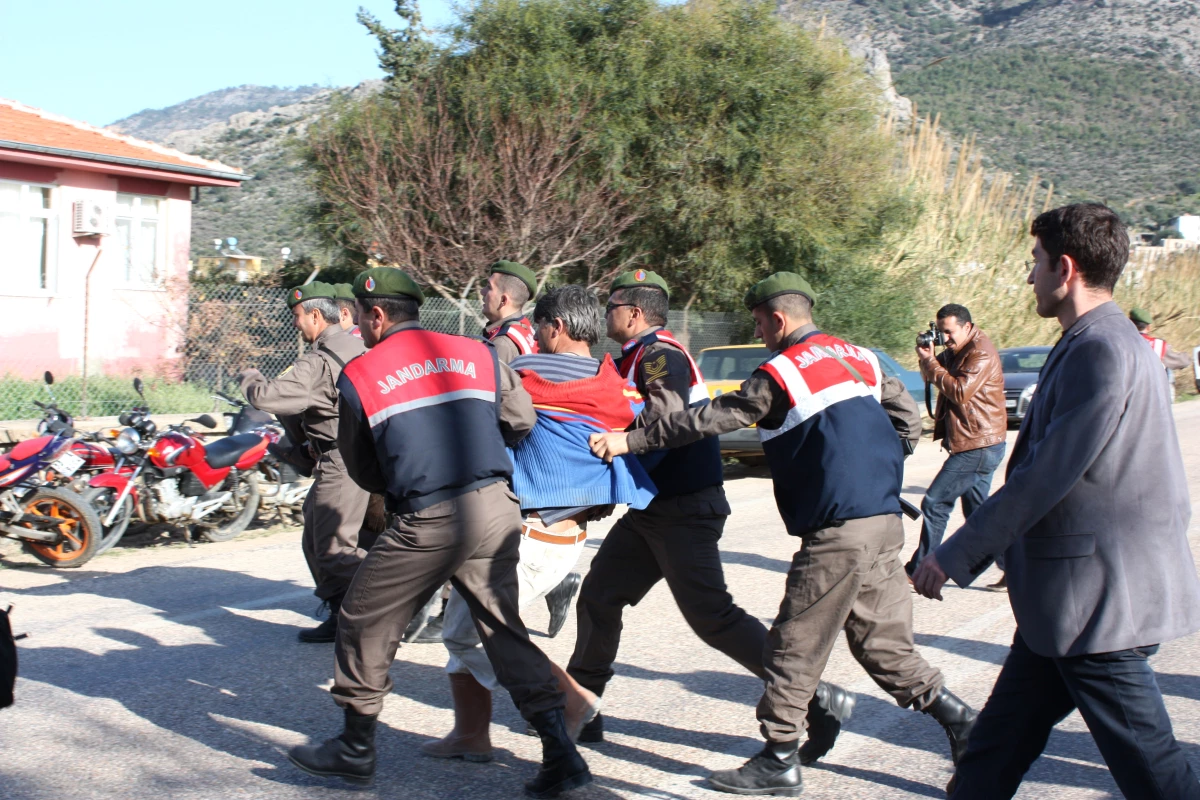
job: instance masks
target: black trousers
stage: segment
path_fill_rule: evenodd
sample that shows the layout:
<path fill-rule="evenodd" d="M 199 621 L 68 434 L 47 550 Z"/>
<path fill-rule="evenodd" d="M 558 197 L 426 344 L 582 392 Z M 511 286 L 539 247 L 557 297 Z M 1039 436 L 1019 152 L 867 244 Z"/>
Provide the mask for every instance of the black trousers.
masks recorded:
<path fill-rule="evenodd" d="M 957 767 L 953 800 L 987 800 L 1013 797 L 1028 769 L 1041 754 L 1053 727 L 1078 707 L 1116 783 L 1127 799 L 1194 800 L 1200 797 L 1200 785 L 1176 739 L 1157 682 L 1146 657 L 1157 651 L 1157 646 L 1067 658 L 1048 658 L 1033 653 L 1025 643 L 1018 631 L 995 686 L 972 731 L 967 751 Z"/>
<path fill-rule="evenodd" d="M 638 603 L 659 580 L 665 580 L 681 612 L 694 632 L 706 643 L 730 657 L 753 674 L 765 680 L 763 661 L 766 630 L 762 623 L 735 604 L 726 586 L 718 545 L 729 510 L 722 487 L 712 487 L 693 494 L 656 498 L 644 511 L 631 510 L 616 523 L 603 542 L 582 585 L 577 606 L 578 629 L 576 646 L 566 671 L 583 686 L 600 696 L 614 673 L 613 666 L 618 653 L 624 608 Z"/>

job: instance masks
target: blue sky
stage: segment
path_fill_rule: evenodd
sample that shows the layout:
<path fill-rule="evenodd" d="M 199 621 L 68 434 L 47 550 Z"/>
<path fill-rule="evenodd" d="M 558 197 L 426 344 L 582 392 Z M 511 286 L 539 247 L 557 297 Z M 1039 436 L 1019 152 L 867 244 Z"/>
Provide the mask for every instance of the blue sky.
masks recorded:
<path fill-rule="evenodd" d="M 211 91 L 243 84 L 290 86 L 313 84 L 344 86 L 380 76 L 373 39 L 354 19 L 361 5 L 383 20 L 398 26 L 393 0 L 202 0 L 199 4 L 177 0 L 42 0 L 0 0 L 0 96 L 101 126 L 145 109 L 165 107 Z M 453 19 L 449 0 L 420 0 L 426 25 L 437 26 Z"/>

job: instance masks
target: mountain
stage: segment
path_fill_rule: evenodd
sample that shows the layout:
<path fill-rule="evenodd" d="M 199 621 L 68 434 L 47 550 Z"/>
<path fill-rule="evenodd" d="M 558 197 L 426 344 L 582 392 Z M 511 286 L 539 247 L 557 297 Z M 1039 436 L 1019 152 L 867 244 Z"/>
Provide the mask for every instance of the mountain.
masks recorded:
<path fill-rule="evenodd" d="M 808 25 L 825 25 L 846 39 L 884 50 L 891 62 L 896 90 L 915 102 L 919 115 L 939 115 L 944 127 L 959 136 L 974 135 L 995 166 L 1024 177 L 1035 174 L 1056 184 L 1062 197 L 1101 199 L 1121 209 L 1131 221 L 1151 225 L 1184 211 L 1200 210 L 1200 0 L 810 0 L 783 0 L 779 13 Z"/>
<path fill-rule="evenodd" d="M 290 247 L 294 256 L 317 254 L 321 245 L 306 231 L 300 213 L 313 198 L 292 144 L 312 120 L 325 111 L 338 93 L 376 92 L 382 82 L 369 81 L 347 90 L 312 86 L 291 88 L 242 86 L 212 92 L 164 109 L 144 111 L 113 123 L 112 129 L 244 169 L 252 177 L 239 189 L 203 188 L 193 208 L 192 258 L 211 254 L 215 238 L 237 237 L 239 248 L 248 254 L 277 258 L 281 247 Z"/>

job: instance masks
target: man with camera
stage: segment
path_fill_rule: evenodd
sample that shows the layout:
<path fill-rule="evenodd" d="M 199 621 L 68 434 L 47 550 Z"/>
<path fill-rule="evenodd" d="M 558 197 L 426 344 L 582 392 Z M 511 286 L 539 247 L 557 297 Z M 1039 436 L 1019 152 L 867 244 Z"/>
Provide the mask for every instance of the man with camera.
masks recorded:
<path fill-rule="evenodd" d="M 935 415 L 934 440 L 940 439 L 950 454 L 922 500 L 924 518 L 919 545 L 905 567 L 911 577 L 925 556 L 941 543 L 954 502 L 961 497 L 964 517 L 968 517 L 988 498 L 992 477 L 1005 455 L 1007 423 L 1003 374 L 998 353 L 986 334 L 974 324 L 969 311 L 963 305 L 947 304 L 940 309 L 930 332 L 919 335 L 916 349 L 923 378 L 939 392 Z M 933 348 L 938 345 L 944 346 L 942 353 L 935 356 Z"/>

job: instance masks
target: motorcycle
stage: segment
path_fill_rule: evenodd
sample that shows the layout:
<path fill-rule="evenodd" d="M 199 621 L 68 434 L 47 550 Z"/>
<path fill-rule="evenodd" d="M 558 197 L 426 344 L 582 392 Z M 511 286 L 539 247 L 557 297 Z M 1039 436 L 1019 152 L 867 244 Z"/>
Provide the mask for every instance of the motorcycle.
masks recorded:
<path fill-rule="evenodd" d="M 258 410 L 243 401 L 218 392 L 212 396 L 234 407 L 236 411 L 223 414 L 229 435 L 251 433 L 263 436 L 269 440 L 268 452 L 259 465 L 259 469 L 266 482 L 260 489 L 261 504 L 265 508 L 273 508 L 283 523 L 297 523 L 302 515 L 302 506 L 312 486 L 312 479 L 307 479 L 291 464 L 275 455 L 273 444 L 284 450 L 290 449 L 290 439 L 272 415 Z"/>
<path fill-rule="evenodd" d="M 21 442 L 0 458 L 0 535 L 21 541 L 25 550 L 44 563 L 57 568 L 78 568 L 95 556 L 102 536 L 102 525 L 94 509 L 78 494 L 68 489 L 43 485 L 43 475 L 48 472 L 71 476 L 83 461 L 70 452 L 74 430 L 57 419 L 41 436 Z M 52 376 L 46 372 L 47 385 L 52 384 Z"/>
<path fill-rule="evenodd" d="M 111 491 L 111 495 L 92 497 L 99 507 L 107 509 L 101 521 L 106 528 L 115 529 L 129 500 L 140 521 L 148 523 L 185 523 L 185 538 L 190 542 L 194 535 L 211 542 L 229 541 L 242 532 L 254 518 L 260 503 L 256 468 L 266 453 L 268 439 L 256 434 L 237 434 L 207 444 L 186 424 L 193 422 L 208 428 L 216 427 L 216 420 L 206 414 L 159 432 L 149 417 L 149 408 L 145 404 L 127 418 L 131 424 L 118 433 L 114 447 L 122 457 L 118 466 L 89 480 L 90 488 Z M 135 379 L 134 387 L 145 403 L 141 379 Z"/>

